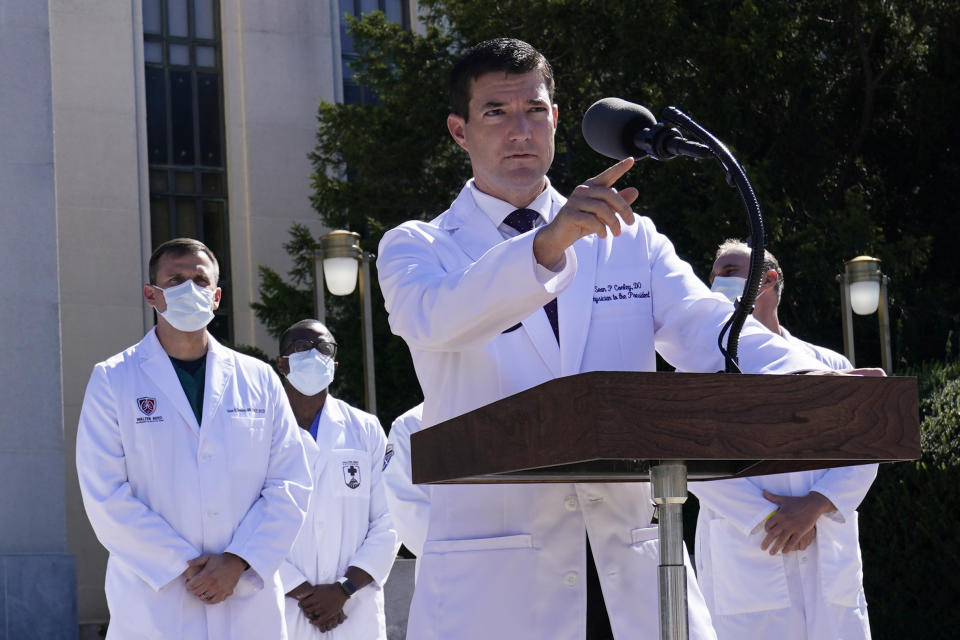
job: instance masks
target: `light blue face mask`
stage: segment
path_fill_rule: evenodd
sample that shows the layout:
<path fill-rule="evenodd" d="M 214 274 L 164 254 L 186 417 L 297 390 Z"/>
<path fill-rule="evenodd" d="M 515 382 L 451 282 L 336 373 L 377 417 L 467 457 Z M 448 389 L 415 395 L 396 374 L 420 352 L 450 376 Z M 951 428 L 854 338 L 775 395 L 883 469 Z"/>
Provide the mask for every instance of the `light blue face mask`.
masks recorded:
<path fill-rule="evenodd" d="M 334 378 L 335 364 L 333 358 L 322 355 L 314 348 L 306 351 L 294 353 L 287 356 L 290 371 L 286 374 L 286 378 L 295 389 L 305 396 L 313 396 L 327 388 Z"/>
<path fill-rule="evenodd" d="M 727 297 L 731 302 L 735 302 L 737 298 L 742 297 L 746 284 L 746 278 L 734 276 L 716 276 L 711 286 L 711 291 L 721 293 Z"/>

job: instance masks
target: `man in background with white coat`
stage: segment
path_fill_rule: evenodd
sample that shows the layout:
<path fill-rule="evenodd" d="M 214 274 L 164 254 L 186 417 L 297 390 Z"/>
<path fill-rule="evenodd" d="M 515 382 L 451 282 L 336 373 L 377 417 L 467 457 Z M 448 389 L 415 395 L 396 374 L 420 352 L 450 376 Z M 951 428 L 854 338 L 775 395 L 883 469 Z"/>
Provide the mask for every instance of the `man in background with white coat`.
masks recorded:
<path fill-rule="evenodd" d="M 422 421 L 423 403 L 410 409 L 393 421 L 387 440 L 387 452 L 383 477 L 388 506 L 401 541 L 417 558 L 415 576 L 419 571 L 419 559 L 422 554 L 429 518 L 429 486 L 412 484 L 410 436 L 423 428 Z"/>
<path fill-rule="evenodd" d="M 119 640 L 255 640 L 286 638 L 278 568 L 304 520 L 312 484 L 300 435 L 278 377 L 267 364 L 221 346 L 205 329 L 220 301 L 217 259 L 203 243 L 180 237 L 158 246 L 149 261 L 150 281 L 143 289 L 144 300 L 158 312 L 157 325 L 136 345 L 95 366 L 82 404 L 77 443 L 77 469 L 86 512 L 97 536 L 109 552 L 105 589 L 111 616 L 107 638 Z"/>
<path fill-rule="evenodd" d="M 335 375 L 337 343 L 326 327 L 317 320 L 303 320 L 291 326 L 281 335 L 277 363 L 294 415 L 301 429 L 315 483 L 305 523 L 279 571 L 286 596 L 286 618 L 290 640 L 306 640 L 323 637 L 332 640 L 387 640 L 382 587 L 391 569 L 399 546 L 384 496 L 382 473 L 385 463 L 386 437 L 377 418 L 333 397 L 327 390 Z"/>
<path fill-rule="evenodd" d="M 719 640 L 836 640 L 865 640 L 871 638 L 864 592 L 856 510 L 877 475 L 877 464 L 864 465 L 689 484 L 690 489 L 701 501 L 695 540 L 697 573 Z M 780 325 L 777 311 L 784 285 L 783 271 L 775 257 L 766 251 L 763 274 L 753 316 L 773 332 L 805 350 L 832 369 L 853 369 L 848 359 L 834 351 L 798 340 Z M 728 240 L 719 247 L 710 276 L 712 288 L 734 300 L 742 295 L 749 271 L 750 248 L 739 240 Z"/>
<path fill-rule="evenodd" d="M 724 363 L 715 340 L 734 307 L 722 297 L 712 295 L 649 219 L 635 216 L 629 206 L 640 195 L 636 188 L 612 188 L 634 163 L 630 157 L 582 184 L 567 199 L 553 189 L 545 175 L 553 160 L 558 111 L 553 101 L 553 72 L 545 58 L 526 42 L 503 38 L 478 44 L 466 52 L 451 73 L 451 108 L 446 124 L 451 137 L 470 157 L 473 174 L 449 209 L 431 222 L 410 221 L 386 233 L 379 247 L 378 272 L 392 331 L 407 341 L 424 395 L 423 424 L 428 427 L 557 377 L 595 370 L 655 371 L 655 349 L 676 366 L 700 371 L 719 370 Z M 648 484 L 430 485 L 429 516 L 407 633 L 414 640 L 520 638 L 528 640 L 659 639 L 657 577 L 658 545 Z M 748 372 L 785 372 L 826 367 L 749 319 L 741 336 L 741 367 Z M 694 639 L 715 637 L 688 560 L 689 636 Z"/>

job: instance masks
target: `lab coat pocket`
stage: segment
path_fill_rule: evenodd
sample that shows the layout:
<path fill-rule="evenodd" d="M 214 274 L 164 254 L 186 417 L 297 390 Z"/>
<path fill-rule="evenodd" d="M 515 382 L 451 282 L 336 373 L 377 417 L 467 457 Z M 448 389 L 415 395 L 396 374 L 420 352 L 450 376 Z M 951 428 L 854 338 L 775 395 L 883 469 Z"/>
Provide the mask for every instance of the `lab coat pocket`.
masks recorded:
<path fill-rule="evenodd" d="M 709 526 L 714 596 L 717 613 L 721 615 L 732 615 L 790 607 L 790 601 L 783 561 L 781 554 L 772 556 L 759 547 L 766 533 L 763 529 L 749 536 L 745 536 L 724 519 L 710 520 Z"/>
<path fill-rule="evenodd" d="M 231 465 L 241 470 L 261 473 L 266 469 L 270 448 L 269 442 L 271 435 L 266 428 L 266 420 L 262 418 L 230 418 L 226 420 L 226 431 L 230 453 Z"/>
<path fill-rule="evenodd" d="M 133 637 L 159 640 L 163 638 L 186 637 L 184 623 L 205 606 L 185 589 L 185 579 L 182 575 L 175 578 L 155 591 L 145 582 L 124 562 L 111 554 L 108 560 L 105 593 L 111 610 L 123 610 L 111 623 L 111 631 L 119 637 Z"/>
<path fill-rule="evenodd" d="M 818 520 L 815 542 L 817 546 L 821 585 L 825 599 L 831 603 L 846 607 L 857 607 L 860 603 L 860 595 L 862 588 L 862 562 L 858 539 L 858 515 L 855 511 L 846 522 L 839 522 L 828 517 L 822 517 Z"/>
<path fill-rule="evenodd" d="M 655 576 L 659 562 L 659 528 L 655 525 L 631 530 L 632 549 L 641 556 L 641 561 L 645 569 L 654 571 Z"/>
<path fill-rule="evenodd" d="M 369 497 L 369 488 L 368 484 L 372 479 L 370 475 L 371 468 L 369 452 L 357 449 L 336 449 L 327 464 L 334 465 L 330 470 L 337 490 L 337 494 L 347 498 L 356 499 Z"/>
<path fill-rule="evenodd" d="M 444 540 L 429 540 L 425 542 L 424 553 L 446 553 L 501 550 L 514 549 L 532 549 L 532 536 L 528 534 L 515 535 L 487 538 Z"/>
<path fill-rule="evenodd" d="M 421 596 L 437 614 L 433 619 L 450 627 L 436 628 L 436 638 L 459 638 L 463 632 L 457 620 L 478 611 L 494 612 L 484 629 L 484 638 L 537 637 L 530 627 L 532 617 L 529 608 L 531 594 L 543 589 L 543 585 L 535 585 L 537 575 L 532 535 L 519 534 L 499 537 L 450 540 L 429 540 L 425 542 L 418 591 L 423 588 Z M 477 601 L 476 593 L 484 593 L 483 601 Z M 474 585 L 469 588 L 461 588 L 461 585 Z M 439 611 L 447 612 L 440 617 Z"/>

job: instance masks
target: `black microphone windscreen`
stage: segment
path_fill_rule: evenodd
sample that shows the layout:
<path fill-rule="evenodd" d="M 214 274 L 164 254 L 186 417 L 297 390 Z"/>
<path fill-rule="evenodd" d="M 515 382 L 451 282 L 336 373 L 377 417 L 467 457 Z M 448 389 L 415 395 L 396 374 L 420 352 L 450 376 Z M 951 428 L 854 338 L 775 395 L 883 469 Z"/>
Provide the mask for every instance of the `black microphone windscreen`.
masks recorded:
<path fill-rule="evenodd" d="M 652 113 L 644 107 L 618 98 L 604 98 L 594 103 L 585 113 L 582 122 L 582 130 L 585 140 L 592 149 L 604 155 L 618 160 L 631 156 L 642 156 L 646 153 L 634 143 L 635 134 L 641 129 L 656 125 L 656 120 Z"/>

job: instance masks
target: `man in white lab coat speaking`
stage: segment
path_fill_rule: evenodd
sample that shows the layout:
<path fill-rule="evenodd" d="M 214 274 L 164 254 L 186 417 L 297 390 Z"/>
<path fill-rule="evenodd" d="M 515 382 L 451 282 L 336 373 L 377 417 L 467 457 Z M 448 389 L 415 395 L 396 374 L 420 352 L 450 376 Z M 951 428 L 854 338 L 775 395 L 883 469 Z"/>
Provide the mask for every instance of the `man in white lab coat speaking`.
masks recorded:
<path fill-rule="evenodd" d="M 716 337 L 734 308 L 724 297 L 711 294 L 648 218 L 635 216 L 630 207 L 640 194 L 633 186 L 618 191 L 613 186 L 634 164 L 630 157 L 582 184 L 566 199 L 550 186 L 546 173 L 552 163 L 558 112 L 553 100 L 553 74 L 548 62 L 528 43 L 506 38 L 484 42 L 468 50 L 452 71 L 449 134 L 469 155 L 473 174 L 449 209 L 431 222 L 410 221 L 386 233 L 379 247 L 378 272 L 392 331 L 408 343 L 424 395 L 423 424 L 428 427 L 556 377 L 597 370 L 654 371 L 656 350 L 676 366 L 700 372 L 724 368 Z M 659 639 L 657 580 L 658 546 L 648 484 L 431 485 L 428 521 L 407 633 L 414 640 L 516 638 L 531 640 Z M 750 319 L 741 335 L 741 368 L 747 372 L 786 372 L 827 367 Z M 690 638 L 716 637 L 688 562 Z"/>
<path fill-rule="evenodd" d="M 287 628 L 291 640 L 318 638 L 353 640 L 387 640 L 382 587 L 392 567 L 399 545 L 387 506 L 382 479 L 387 439 L 377 418 L 351 406 L 327 393 L 336 369 L 337 343 L 326 327 L 316 320 L 304 320 L 288 328 L 281 336 L 277 367 L 284 376 L 283 383 L 296 419 L 301 428 L 315 484 L 306 520 L 279 572 L 284 587 Z"/>
<path fill-rule="evenodd" d="M 862 580 L 862 565 L 858 539 L 857 509 L 877 474 L 877 464 L 865 465 L 690 484 L 690 490 L 701 500 L 696 536 L 696 561 L 698 578 L 720 640 L 836 640 L 861 640 L 871 638 Z M 798 340 L 780 325 L 777 311 L 784 285 L 783 271 L 775 257 L 766 251 L 763 276 L 753 315 L 770 329 L 834 369 L 852 369 L 850 361 L 834 351 Z M 750 248 L 741 241 L 729 240 L 720 246 L 710 276 L 712 289 L 734 299 L 742 295 L 749 269 Z"/>
<path fill-rule="evenodd" d="M 138 344 L 96 365 L 87 387 L 80 418 L 77 442 L 77 469 L 86 512 L 96 534 L 109 553 L 105 589 L 111 616 L 107 638 L 121 640 L 257 640 L 286 637 L 282 605 L 283 593 L 277 571 L 304 520 L 312 484 L 301 437 L 279 379 L 269 365 L 221 346 L 205 329 L 219 303 L 218 264 L 210 249 L 194 239 L 178 238 L 160 245 L 149 260 L 150 281 L 142 291 L 147 304 L 158 312 L 157 324 Z"/>

